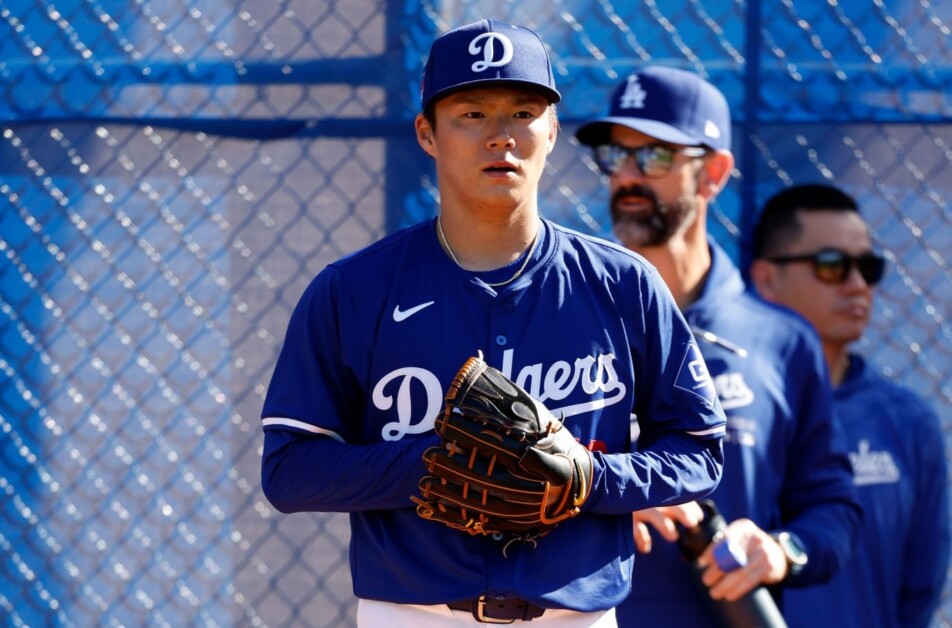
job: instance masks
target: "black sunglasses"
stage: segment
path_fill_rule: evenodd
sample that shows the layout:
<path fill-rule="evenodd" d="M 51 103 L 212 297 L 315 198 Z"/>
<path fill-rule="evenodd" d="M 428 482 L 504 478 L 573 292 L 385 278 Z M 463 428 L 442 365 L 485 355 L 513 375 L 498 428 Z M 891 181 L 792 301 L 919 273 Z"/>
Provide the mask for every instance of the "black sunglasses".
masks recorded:
<path fill-rule="evenodd" d="M 853 256 L 841 250 L 835 249 L 824 249 L 812 254 L 781 256 L 765 259 L 776 264 L 784 264 L 798 262 L 811 262 L 814 277 L 823 283 L 832 284 L 844 283 L 849 276 L 854 266 L 858 269 L 866 284 L 871 286 L 876 284 L 884 277 L 885 267 L 885 259 L 881 256 L 869 252 L 858 256 Z"/>
<path fill-rule="evenodd" d="M 679 152 L 691 157 L 700 157 L 706 154 L 707 150 L 701 147 L 676 147 L 659 144 L 652 144 L 635 148 L 628 147 L 615 144 L 603 144 L 594 147 L 594 158 L 601 172 L 608 176 L 616 174 L 629 158 L 633 158 L 639 170 L 647 177 L 656 178 L 664 176 L 671 170 L 674 160 L 674 155 Z"/>

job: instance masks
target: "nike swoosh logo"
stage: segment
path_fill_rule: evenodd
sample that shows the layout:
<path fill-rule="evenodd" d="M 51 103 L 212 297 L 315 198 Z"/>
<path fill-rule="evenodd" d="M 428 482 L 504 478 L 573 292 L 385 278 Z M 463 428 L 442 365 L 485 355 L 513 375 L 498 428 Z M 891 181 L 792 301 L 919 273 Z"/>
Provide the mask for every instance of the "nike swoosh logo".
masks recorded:
<path fill-rule="evenodd" d="M 401 311 L 399 305 L 394 307 L 393 314 L 393 320 L 396 322 L 401 322 L 431 305 L 435 303 L 435 301 L 430 301 L 405 310 Z"/>

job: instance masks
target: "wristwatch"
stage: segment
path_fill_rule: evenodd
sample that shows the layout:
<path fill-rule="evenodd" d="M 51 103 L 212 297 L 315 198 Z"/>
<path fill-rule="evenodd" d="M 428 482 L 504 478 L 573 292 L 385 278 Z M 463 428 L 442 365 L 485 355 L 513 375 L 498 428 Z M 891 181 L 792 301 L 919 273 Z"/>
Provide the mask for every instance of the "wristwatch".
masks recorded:
<path fill-rule="evenodd" d="M 771 533 L 771 537 L 775 540 L 782 550 L 785 556 L 788 565 L 787 578 L 799 575 L 803 570 L 808 561 L 808 556 L 801 540 L 796 534 L 788 531 L 780 531 Z"/>

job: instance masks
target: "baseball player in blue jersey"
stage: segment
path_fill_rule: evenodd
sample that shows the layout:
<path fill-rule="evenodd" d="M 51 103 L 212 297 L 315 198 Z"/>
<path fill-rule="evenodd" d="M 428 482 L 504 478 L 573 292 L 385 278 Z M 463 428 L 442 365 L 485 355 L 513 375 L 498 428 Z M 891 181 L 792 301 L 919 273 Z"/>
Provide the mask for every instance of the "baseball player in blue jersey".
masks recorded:
<path fill-rule="evenodd" d="M 612 227 L 619 240 L 656 266 L 697 337 L 728 420 L 723 480 L 711 496 L 728 523 L 725 539 L 711 545 L 698 559 L 703 586 L 678 550 L 679 524 L 692 529 L 704 515 L 696 503 L 636 512 L 634 532 L 639 554 L 634 567 L 632 595 L 617 608 L 619 626 L 718 626 L 718 600 L 735 601 L 762 585 L 800 586 L 828 580 L 845 562 L 861 516 L 855 500 L 848 459 L 831 416 L 832 401 L 819 340 L 801 317 L 763 301 L 745 289 L 740 273 L 723 250 L 706 233 L 707 208 L 730 176 L 732 167 L 730 113 L 724 96 L 713 86 L 691 72 L 651 66 L 626 78 L 613 93 L 609 115 L 580 126 L 576 135 L 581 143 L 593 147 L 597 167 L 610 178 Z M 728 542 L 741 557 L 729 566 L 713 559 Z"/>
<path fill-rule="evenodd" d="M 448 32 L 435 40 L 425 67 L 416 133 L 420 145 L 435 161 L 441 202 L 439 217 L 400 231 L 325 268 L 306 289 L 293 313 L 264 404 L 262 479 L 265 495 L 281 512 L 334 511 L 351 514 L 350 559 L 359 625 L 440 626 L 530 620 L 552 626 L 614 626 L 614 606 L 629 594 L 634 553 L 630 511 L 707 496 L 720 480 L 725 419 L 693 335 L 656 272 L 638 256 L 612 243 L 576 233 L 539 218 L 536 188 L 559 129 L 553 104 L 560 100 L 543 42 L 531 30 L 486 19 Z M 497 536 L 471 535 L 420 517 L 411 502 L 425 471 L 420 455 L 439 441 L 432 428 L 459 365 L 481 350 L 484 359 L 548 407 L 593 454 L 592 490 L 578 515 L 561 523 L 534 546 L 523 543 L 505 553 Z M 631 452 L 631 425 L 640 428 L 640 449 Z"/>
<path fill-rule="evenodd" d="M 940 602 L 949 559 L 950 537 L 944 440 L 938 417 L 919 396 L 879 375 L 861 356 L 849 350 L 851 344 L 861 337 L 870 320 L 874 287 L 884 275 L 885 259 L 874 253 L 871 238 L 854 199 L 839 189 L 823 184 L 800 185 L 780 192 L 766 203 L 755 232 L 751 277 L 763 297 L 797 310 L 814 325 L 821 338 L 834 390 L 834 408 L 846 431 L 855 484 L 865 515 L 852 559 L 828 584 L 789 593 L 788 623 L 792 627 L 923 628 L 929 625 Z"/>

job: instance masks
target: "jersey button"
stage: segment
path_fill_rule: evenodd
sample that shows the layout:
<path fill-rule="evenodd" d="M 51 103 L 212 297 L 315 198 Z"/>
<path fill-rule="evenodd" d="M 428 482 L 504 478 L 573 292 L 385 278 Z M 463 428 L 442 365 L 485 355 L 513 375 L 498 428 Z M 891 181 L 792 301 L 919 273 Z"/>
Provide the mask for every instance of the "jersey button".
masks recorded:
<path fill-rule="evenodd" d="M 506 336 L 502 335 L 498 335 L 495 340 L 498 346 L 504 346 L 506 345 L 508 341 Z"/>

